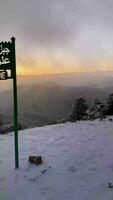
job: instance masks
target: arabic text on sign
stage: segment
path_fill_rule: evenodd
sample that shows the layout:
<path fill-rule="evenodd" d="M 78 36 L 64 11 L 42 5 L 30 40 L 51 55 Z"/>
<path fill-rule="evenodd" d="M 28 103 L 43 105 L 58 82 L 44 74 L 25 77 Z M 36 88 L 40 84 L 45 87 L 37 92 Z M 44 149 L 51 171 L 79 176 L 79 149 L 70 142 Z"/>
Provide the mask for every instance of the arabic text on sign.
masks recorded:
<path fill-rule="evenodd" d="M 10 52 L 11 51 L 7 48 L 3 48 L 3 47 L 4 46 L 0 45 L 0 65 L 3 64 L 9 64 L 10 62 L 9 58 L 8 57 L 8 56 Z"/>
<path fill-rule="evenodd" d="M 2 71 L 1 73 L 0 71 L 0 80 L 6 80 L 7 78 L 7 72 L 6 71 Z"/>

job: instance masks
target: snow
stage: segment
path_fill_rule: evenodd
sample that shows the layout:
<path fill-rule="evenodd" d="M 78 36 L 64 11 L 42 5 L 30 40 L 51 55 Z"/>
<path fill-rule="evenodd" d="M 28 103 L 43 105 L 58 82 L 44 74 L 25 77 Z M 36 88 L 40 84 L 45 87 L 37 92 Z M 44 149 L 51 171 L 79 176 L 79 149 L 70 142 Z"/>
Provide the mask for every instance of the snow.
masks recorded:
<path fill-rule="evenodd" d="M 83 121 L 75 123 L 69 123 L 47 126 L 39 128 L 29 129 L 19 132 L 20 165 L 20 169 L 16 170 L 14 168 L 14 143 L 13 145 L 14 138 L 13 133 L 6 135 L 0 135 L 0 200 L 107 200 L 113 200 L 113 189 L 108 188 L 108 184 L 109 182 L 113 183 L 113 122 L 107 119 L 103 121 L 94 120 L 96 121 Z M 28 159 L 29 155 L 41 155 L 43 159 L 43 164 L 36 166 L 28 163 Z"/>

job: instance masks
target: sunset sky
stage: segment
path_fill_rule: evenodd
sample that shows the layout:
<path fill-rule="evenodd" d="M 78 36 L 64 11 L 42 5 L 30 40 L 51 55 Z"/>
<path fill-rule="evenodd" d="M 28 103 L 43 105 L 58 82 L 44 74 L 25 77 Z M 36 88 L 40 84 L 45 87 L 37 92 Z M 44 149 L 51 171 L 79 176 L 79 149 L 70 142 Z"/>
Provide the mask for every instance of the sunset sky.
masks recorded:
<path fill-rule="evenodd" d="M 0 40 L 9 40 L 12 36 L 16 36 L 17 64 L 17 70 L 18 74 L 27 75 L 47 74 L 52 73 L 84 72 L 101 71 L 113 71 L 113 0 L 0 0 Z"/>

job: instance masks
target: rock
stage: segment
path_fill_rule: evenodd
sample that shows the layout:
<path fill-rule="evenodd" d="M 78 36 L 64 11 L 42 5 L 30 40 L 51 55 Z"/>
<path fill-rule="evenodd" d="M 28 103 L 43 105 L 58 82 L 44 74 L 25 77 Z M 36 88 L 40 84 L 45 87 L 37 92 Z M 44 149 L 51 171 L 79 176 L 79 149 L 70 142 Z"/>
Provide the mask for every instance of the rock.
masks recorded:
<path fill-rule="evenodd" d="M 107 119 L 110 121 L 113 121 L 112 118 Z"/>
<path fill-rule="evenodd" d="M 113 184 L 109 182 L 108 184 L 108 188 L 113 188 Z"/>
<path fill-rule="evenodd" d="M 29 162 L 33 164 L 38 165 L 42 164 L 42 157 L 40 156 L 29 156 Z"/>

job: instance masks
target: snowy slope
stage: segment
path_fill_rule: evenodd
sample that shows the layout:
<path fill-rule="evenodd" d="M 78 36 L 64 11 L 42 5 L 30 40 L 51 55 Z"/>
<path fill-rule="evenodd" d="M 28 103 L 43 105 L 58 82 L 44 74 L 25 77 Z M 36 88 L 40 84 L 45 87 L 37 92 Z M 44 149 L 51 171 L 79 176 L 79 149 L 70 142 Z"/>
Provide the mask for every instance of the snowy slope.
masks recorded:
<path fill-rule="evenodd" d="M 14 160 L 13 133 L 6 135 L 0 135 L 0 200 L 113 200 L 113 189 L 108 188 L 108 182 L 113 182 L 113 122 L 107 120 L 99 122 L 98 120 L 92 122 L 88 121 L 84 122 L 70 123 L 48 126 L 21 131 L 19 135 L 20 157 L 20 166 L 19 170 L 14 170 Z M 44 163 L 38 167 L 28 164 L 28 155 L 42 155 Z"/>

